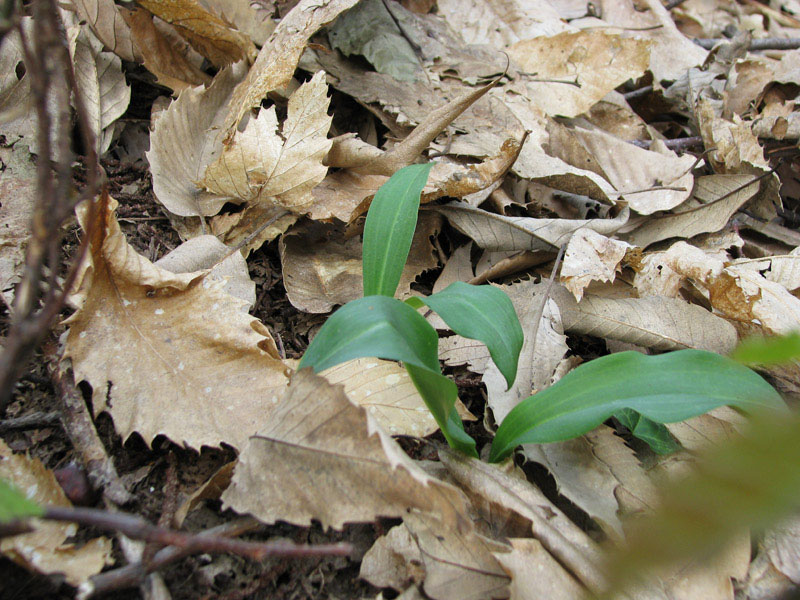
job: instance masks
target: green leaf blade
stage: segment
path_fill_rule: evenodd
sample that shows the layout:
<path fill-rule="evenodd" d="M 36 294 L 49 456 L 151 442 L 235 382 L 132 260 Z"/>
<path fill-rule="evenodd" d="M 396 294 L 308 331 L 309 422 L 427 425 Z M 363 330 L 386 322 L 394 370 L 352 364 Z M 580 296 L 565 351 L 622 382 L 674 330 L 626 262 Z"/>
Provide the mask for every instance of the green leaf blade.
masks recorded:
<path fill-rule="evenodd" d="M 747 365 L 756 365 L 763 366 L 784 364 L 800 358 L 800 332 L 792 332 L 786 335 L 764 338 L 756 336 L 743 340 L 731 354 L 730 358 Z"/>
<path fill-rule="evenodd" d="M 363 287 L 365 296 L 380 295 L 393 297 L 397 289 L 405 263 L 407 259 L 417 221 L 421 193 L 427 180 L 432 164 L 424 164 L 407 166 L 395 173 L 377 192 L 370 206 L 364 228 L 363 249 L 362 261 L 363 265 Z"/>
<path fill-rule="evenodd" d="M 630 409 L 623 409 L 612 415 L 636 437 L 647 443 L 653 451 L 659 454 L 664 455 L 672 453 L 681 448 L 664 425 L 651 420 L 644 417 L 635 411 Z"/>
<path fill-rule="evenodd" d="M 622 409 L 630 409 L 657 423 L 678 422 L 704 413 L 719 406 L 728 405 L 747 412 L 772 411 L 787 411 L 786 406 L 778 393 L 756 373 L 726 357 L 700 350 L 684 350 L 656 356 L 648 356 L 635 352 L 623 352 L 603 357 L 580 366 L 549 388 L 524 400 L 511 411 L 500 426 L 491 449 L 490 462 L 499 461 L 509 455 L 516 446 L 525 443 L 549 443 L 573 438 L 589 431 Z"/>
<path fill-rule="evenodd" d="M 501 372 L 510 388 L 516 377 L 519 355 L 523 345 L 524 335 L 513 305 L 507 295 L 500 289 L 487 285 L 475 286 L 462 282 L 455 282 L 442 291 L 427 297 L 421 297 L 417 299 L 436 312 L 454 332 L 462 336 L 483 342 L 488 348 L 493 361 Z"/>
<path fill-rule="evenodd" d="M 7 481 L 0 478 L 0 524 L 9 522 L 25 518 L 41 516 L 44 512 L 41 507 L 29 499 L 17 488 Z"/>

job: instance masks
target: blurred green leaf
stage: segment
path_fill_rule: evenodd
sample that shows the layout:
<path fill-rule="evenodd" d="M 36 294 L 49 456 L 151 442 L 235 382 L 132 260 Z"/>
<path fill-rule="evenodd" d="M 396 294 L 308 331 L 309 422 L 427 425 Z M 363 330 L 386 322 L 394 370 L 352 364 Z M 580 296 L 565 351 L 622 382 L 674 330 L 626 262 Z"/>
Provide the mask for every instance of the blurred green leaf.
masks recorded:
<path fill-rule="evenodd" d="M 365 296 L 380 295 L 393 297 L 397 289 L 405 263 L 409 253 L 417 220 L 421 192 L 427 180 L 432 163 L 408 166 L 396 172 L 377 192 L 370 206 L 364 228 L 362 257 L 363 267 L 363 287 Z"/>
<path fill-rule="evenodd" d="M 518 361 L 523 342 L 523 332 L 512 303 L 506 294 L 500 289 L 487 285 L 475 286 L 462 282 L 455 282 L 442 291 L 427 297 L 415 297 L 412 305 L 424 304 L 436 312 L 454 332 L 467 338 L 479 340 L 487 346 L 493 361 L 504 376 L 509 388 L 513 383 L 516 376 Z"/>
<path fill-rule="evenodd" d="M 10 483 L 4 479 L 0 479 L 0 523 L 6 523 L 25 518 L 39 516 L 43 514 L 43 509 L 27 498 L 23 493 Z"/>
<path fill-rule="evenodd" d="M 549 388 L 525 399 L 508 414 L 498 429 L 490 454 L 490 461 L 497 462 L 509 455 L 516 446 L 525 443 L 548 443 L 574 438 L 592 429 L 622 409 L 632 409 L 649 419 L 661 423 L 677 422 L 699 415 L 719 406 L 729 405 L 751 413 L 766 409 L 789 412 L 779 394 L 759 375 L 729 358 L 702 350 L 683 350 L 651 357 L 637 352 L 622 352 L 606 356 L 581 365 Z"/>
<path fill-rule="evenodd" d="M 787 335 L 771 337 L 753 337 L 743 340 L 731 354 L 731 358 L 743 364 L 765 366 L 787 363 L 800 358 L 800 332 L 793 332 Z"/>

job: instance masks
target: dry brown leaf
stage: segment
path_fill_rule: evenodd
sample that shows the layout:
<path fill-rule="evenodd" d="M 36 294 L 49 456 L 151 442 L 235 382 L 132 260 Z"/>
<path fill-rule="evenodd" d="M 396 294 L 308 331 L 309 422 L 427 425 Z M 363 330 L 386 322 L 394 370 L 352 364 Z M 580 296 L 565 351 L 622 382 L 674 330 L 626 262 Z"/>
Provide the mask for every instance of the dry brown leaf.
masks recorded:
<path fill-rule="evenodd" d="M 5 35 L 0 43 L 0 132 L 6 139 L 6 144 L 12 144 L 22 138 L 32 153 L 36 153 L 38 148 L 37 135 L 37 120 L 31 87 L 31 78 L 26 71 L 18 69 L 18 65 L 24 64 L 22 46 L 18 33 L 12 30 Z M 32 17 L 23 17 L 20 21 L 20 25 L 29 37 L 32 33 Z"/>
<path fill-rule="evenodd" d="M 789 292 L 794 292 L 800 288 L 800 246 L 791 251 L 788 255 L 774 256 L 770 256 L 759 259 L 741 259 L 733 262 L 733 264 L 756 270 L 763 274 L 768 280 L 779 284 L 786 288 Z"/>
<path fill-rule="evenodd" d="M 526 72 L 533 75 L 533 79 L 526 82 L 530 98 L 550 116 L 574 117 L 586 111 L 608 93 L 629 79 L 636 79 L 644 73 L 649 64 L 651 43 L 641 39 L 624 38 L 617 34 L 594 30 L 573 32 L 567 31 L 548 37 L 541 36 L 519 42 L 508 48 L 508 53 L 513 61 Z M 557 81 L 536 82 L 536 79 Z"/>
<path fill-rule="evenodd" d="M 91 266 L 87 268 L 79 289 L 79 309 L 68 321 L 69 329 L 64 356 L 72 361 L 76 381 L 84 380 L 92 384 L 95 415 L 108 410 L 124 440 L 137 431 L 148 444 L 158 435 L 164 435 L 175 442 L 197 448 L 225 443 L 241 449 L 249 436 L 267 421 L 272 403 L 286 385 L 286 366 L 277 358 L 278 354 L 267 328 L 241 310 L 244 302 L 222 291 L 223 283 L 207 277 L 207 270 L 177 275 L 152 264 L 129 246 L 107 202 L 100 202 L 91 247 Z"/>
<path fill-rule="evenodd" d="M 261 46 L 266 42 L 269 36 L 274 30 L 276 26 L 271 18 L 274 12 L 274 6 L 262 1 L 257 3 L 247 0 L 202 0 L 205 5 L 211 9 L 225 21 L 231 23 L 241 32 L 247 35 L 256 45 Z"/>
<path fill-rule="evenodd" d="M 156 78 L 159 84 L 169 87 L 177 94 L 190 87 L 210 84 L 212 79 L 186 56 L 185 43 L 175 32 L 170 35 L 165 30 L 169 25 L 161 27 L 154 23 L 152 14 L 142 9 L 136 9 L 126 14 L 126 19 L 130 26 L 130 34 L 144 65 Z"/>
<path fill-rule="evenodd" d="M 455 228 L 471 238 L 481 247 L 486 250 L 502 251 L 537 250 L 550 250 L 567 243 L 572 235 L 583 226 L 605 235 L 612 235 L 628 221 L 629 212 L 626 207 L 616 217 L 609 219 L 578 220 L 503 216 L 473 207 L 463 202 L 451 202 L 434 208 L 446 217 Z"/>
<path fill-rule="evenodd" d="M 324 72 L 320 71 L 295 91 L 289 99 L 288 114 L 279 132 L 275 106 L 260 112 L 256 118 L 251 118 L 243 132 L 237 132 L 215 161 L 208 165 L 200 184 L 209 192 L 241 202 L 272 203 L 293 212 L 301 212 L 312 200 L 311 190 L 324 179 L 327 169 L 322 163 L 331 145 L 327 135 L 332 118 L 327 113 L 329 101 Z"/>
<path fill-rule="evenodd" d="M 231 27 L 216 15 L 204 8 L 198 0 L 142 0 L 138 3 L 152 13 L 175 27 L 193 46 L 198 52 L 204 56 L 216 67 L 220 68 L 245 59 L 252 62 L 256 55 L 256 49 L 249 38 Z"/>
<path fill-rule="evenodd" d="M 672 237 L 688 238 L 702 233 L 719 231 L 726 226 L 735 212 L 760 190 L 757 182 L 747 185 L 755 177 L 748 175 L 710 175 L 697 178 L 691 199 L 684 203 L 671 214 L 660 215 L 653 217 L 624 237 L 633 245 L 645 247 L 655 242 Z"/>
<path fill-rule="evenodd" d="M 327 174 L 324 180 L 312 190 L 313 203 L 308 210 L 308 216 L 315 220 L 325 220 L 334 217 L 346 223 L 353 221 L 358 215 L 358 209 L 387 181 L 389 177 L 378 175 L 363 175 L 344 169 Z"/>
<path fill-rule="evenodd" d="M 681 444 L 685 448 L 691 452 L 698 452 L 713 446 L 733 440 L 745 427 L 747 422 L 745 417 L 730 407 L 723 406 L 704 414 L 681 422 L 666 424 L 670 432 Z"/>
<path fill-rule="evenodd" d="M 484 373 L 491 357 L 487 347 L 481 342 L 457 335 L 452 335 L 445 337 L 439 337 L 439 359 L 449 366 L 453 366 L 468 365 L 469 370 L 475 373 Z M 447 325 L 441 320 L 441 326 L 446 329 Z"/>
<path fill-rule="evenodd" d="M 529 538 L 509 539 L 513 551 L 505 553 L 496 553 L 495 557 L 512 580 L 509 585 L 510 593 L 510 600 L 578 600 L 589 597 L 586 590 L 547 552 L 538 540 Z"/>
<path fill-rule="evenodd" d="M 248 254 L 257 249 L 267 242 L 273 240 L 282 234 L 298 220 L 299 216 L 291 213 L 287 213 L 284 209 L 271 204 L 253 204 L 238 212 L 221 214 L 212 218 L 210 224 L 211 232 L 230 247 L 237 247 L 241 244 L 245 244 L 242 248 L 243 253 Z M 252 235 L 268 222 L 272 224 L 262 229 L 253 239 Z"/>
<path fill-rule="evenodd" d="M 610 239 L 590 229 L 579 229 L 570 239 L 566 248 L 560 274 L 560 280 L 579 302 L 582 298 L 584 289 L 588 286 L 591 281 L 602 281 L 613 282 L 620 263 L 629 247 L 627 243 Z"/>
<path fill-rule="evenodd" d="M 130 101 L 131 89 L 126 82 L 120 58 L 111 52 L 103 52 L 101 43 L 89 29 L 76 28 L 69 32 L 69 40 L 76 80 L 89 124 L 95 137 L 97 155 L 103 155 L 111 145 L 113 130 L 109 127 L 126 112 Z"/>
<path fill-rule="evenodd" d="M 716 149 L 709 153 L 709 159 L 717 173 L 767 173 L 770 168 L 768 163 L 764 158 L 763 149 L 748 124 L 735 113 L 729 121 L 716 116 L 710 101 L 700 99 L 696 112 L 702 137 L 706 147 Z"/>
<path fill-rule="evenodd" d="M 77 524 L 49 521 L 33 521 L 34 532 L 0 539 L 0 553 L 22 566 L 45 574 L 63 573 L 69 585 L 77 586 L 112 562 L 112 548 L 110 539 L 103 537 L 92 538 L 80 547 L 66 541 L 78 532 Z M 0 439 L 0 478 L 12 483 L 25 494 L 27 498 L 41 506 L 72 507 L 53 474 L 37 459 L 13 453 L 4 442 Z"/>
<path fill-rule="evenodd" d="M 420 549 L 408 528 L 401 526 L 395 526 L 384 535 L 378 538 L 364 556 L 361 562 L 359 577 L 378 587 L 390 587 L 401 591 L 411 584 L 421 584 L 425 576 Z"/>
<path fill-rule="evenodd" d="M 474 272 L 471 261 L 471 252 L 472 244 L 468 243 L 454 250 L 445 263 L 442 271 L 437 278 L 433 286 L 433 293 L 439 292 L 454 282 L 459 281 L 467 282 L 474 277 Z"/>
<path fill-rule="evenodd" d="M 331 22 L 341 13 L 355 5 L 359 0 L 331 0 L 321 3 L 317 0 L 301 0 L 282 20 L 260 51 L 256 60 L 246 77 L 234 90 L 222 127 L 227 141 L 232 139 L 236 128 L 247 111 L 261 102 L 270 91 L 281 89 L 289 83 L 310 37 L 322 27 Z"/>
<path fill-rule="evenodd" d="M 147 155 L 153 179 L 153 189 L 157 198 L 171 213 L 182 216 L 211 216 L 216 214 L 228 199 L 201 190 L 197 184 L 202 178 L 207 166 L 214 161 L 222 150 L 222 144 L 219 138 L 219 126 L 224 117 L 230 94 L 243 75 L 244 65 L 236 65 L 219 72 L 208 89 L 201 86 L 185 89 L 175 101 L 156 118 L 151 136 L 151 148 Z"/>
<path fill-rule="evenodd" d="M 107 49 L 115 53 L 123 60 L 134 62 L 142 62 L 139 50 L 132 40 L 132 34 L 126 19 L 128 10 L 116 5 L 113 0 L 72 0 L 71 4 L 75 9 L 79 17 L 88 24 L 92 31 Z"/>
<path fill-rule="evenodd" d="M 282 520 L 299 525 L 309 525 L 312 519 L 318 519 L 324 527 L 342 528 L 345 523 L 374 521 L 379 516 L 404 517 L 413 509 L 439 515 L 450 527 L 465 526 L 466 501 L 460 491 L 427 475 L 378 425 L 366 409 L 351 402 L 341 386 L 331 385 L 323 378 L 306 369 L 294 374 L 288 388 L 271 411 L 268 424 L 262 426 L 241 453 L 232 484 L 223 495 L 223 501 L 237 512 L 248 512 L 266 523 Z"/>
<path fill-rule="evenodd" d="M 344 239 L 341 228 L 312 223 L 306 223 L 281 239 L 281 258 L 284 281 L 288 297 L 293 306 L 305 312 L 321 313 L 330 311 L 333 306 L 344 304 L 363 295 L 362 274 L 362 242 L 357 238 Z M 425 213 L 419 218 L 409 255 L 404 267 L 395 296 L 405 298 L 412 294 L 411 285 L 420 274 L 438 266 L 438 260 L 430 238 L 438 233 L 441 224 L 439 215 Z"/>
<path fill-rule="evenodd" d="M 743 597 L 749 600 L 767 600 L 773 598 L 790 597 L 800 583 L 800 519 L 794 517 L 767 531 L 759 543 L 758 554 L 750 566 L 746 581 L 742 586 Z"/>
<path fill-rule="evenodd" d="M 373 358 L 361 358 L 332 367 L 320 374 L 332 384 L 341 384 L 350 400 L 366 409 L 382 429 L 392 435 L 404 435 L 418 437 L 424 437 L 436 432 L 439 428 L 411 380 L 405 368 L 397 363 Z M 476 420 L 475 416 L 468 411 L 461 401 L 456 400 L 456 409 L 460 417 L 467 420 Z"/>
<path fill-rule="evenodd" d="M 13 287 L 22 279 L 27 241 L 30 235 L 34 201 L 36 196 L 36 169 L 27 147 L 17 143 L 13 148 L 4 170 L 0 171 L 0 236 L 0 291 L 9 302 L 13 299 Z"/>

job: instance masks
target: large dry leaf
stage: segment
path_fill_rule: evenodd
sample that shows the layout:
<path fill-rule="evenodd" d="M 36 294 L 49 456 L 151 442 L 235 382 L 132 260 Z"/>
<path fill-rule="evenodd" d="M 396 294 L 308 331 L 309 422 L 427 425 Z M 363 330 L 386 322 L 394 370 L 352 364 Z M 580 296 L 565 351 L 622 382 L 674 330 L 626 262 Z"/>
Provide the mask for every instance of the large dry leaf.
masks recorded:
<path fill-rule="evenodd" d="M 249 36 L 256 45 L 261 46 L 266 42 L 269 36 L 275 30 L 275 24 L 271 18 L 274 11 L 274 6 L 264 2 L 255 3 L 250 0 L 202 0 L 204 5 L 213 10 L 226 21 L 231 23 L 241 32 Z"/>
<path fill-rule="evenodd" d="M 327 135 L 332 118 L 327 113 L 329 102 L 324 74 L 321 70 L 291 95 L 288 106 L 288 115 L 279 132 L 275 106 L 261 111 L 257 117 L 250 120 L 243 132 L 236 132 L 232 140 L 213 163 L 209 164 L 200 183 L 209 192 L 243 202 L 272 203 L 295 212 L 301 212 L 304 207 L 312 202 L 311 190 L 324 179 L 327 169 L 322 162 L 331 145 Z"/>
<path fill-rule="evenodd" d="M 695 182 L 695 188 L 691 199 L 678 207 L 674 213 L 654 216 L 625 237 L 631 244 L 643 247 L 658 241 L 673 237 L 689 238 L 702 233 L 718 231 L 723 228 L 738 209 L 759 191 L 759 183 L 747 184 L 755 178 L 748 175 L 710 175 L 697 178 Z"/>
<path fill-rule="evenodd" d="M 75 28 L 70 34 L 70 47 L 76 80 L 89 124 L 95 137 L 97 155 L 103 155 L 111 144 L 113 131 L 108 128 L 127 110 L 131 95 L 131 90 L 126 81 L 120 58 L 116 54 L 102 51 L 102 44 L 89 29 Z"/>
<path fill-rule="evenodd" d="M 112 51 L 123 60 L 131 62 L 138 62 L 141 58 L 139 50 L 133 41 L 131 31 L 126 19 L 128 10 L 116 5 L 113 0 L 72 0 L 72 4 L 80 18 L 88 24 L 92 31 L 108 50 Z"/>
<path fill-rule="evenodd" d="M 490 46 L 498 50 L 516 42 L 540 36 L 549 36 L 573 29 L 562 20 L 557 12 L 547 0 L 437 0 L 438 14 L 444 17 L 452 28 L 460 33 L 461 37 L 469 44 L 481 44 Z"/>
<path fill-rule="evenodd" d="M 617 34 L 595 30 L 591 31 L 564 32 L 548 37 L 542 36 L 519 42 L 508 48 L 508 53 L 514 62 L 537 79 L 559 81 L 527 82 L 529 97 L 549 115 L 556 116 L 574 117 L 586 111 L 608 93 L 627 80 L 639 78 L 648 67 L 651 45 L 649 41 L 622 37 Z"/>
<path fill-rule="evenodd" d="M 77 586 L 102 570 L 105 565 L 112 562 L 111 540 L 104 537 L 93 538 L 80 546 L 66 541 L 78 532 L 76 524 L 48 521 L 35 521 L 33 532 L 0 539 L 0 553 L 24 567 L 46 574 L 63 573 L 68 583 Z M 24 493 L 28 499 L 42 506 L 72 507 L 55 477 L 38 459 L 16 454 L 0 439 L 0 478 L 11 482 Z"/>
<path fill-rule="evenodd" d="M 223 67 L 244 59 L 253 60 L 256 55 L 256 49 L 249 38 L 231 27 L 222 19 L 202 6 L 198 0 L 141 0 L 139 4 L 163 20 L 173 25 L 193 46 L 198 52 L 204 56 L 216 67 Z"/>
<path fill-rule="evenodd" d="M 342 528 L 345 523 L 373 521 L 380 516 L 393 517 L 406 516 L 410 508 L 440 516 L 451 528 L 464 523 L 465 499 L 457 489 L 433 478 L 421 470 L 380 427 L 365 408 L 352 403 L 341 386 L 335 386 L 306 369 L 294 374 L 288 389 L 273 408 L 267 425 L 263 425 L 242 452 L 231 485 L 223 495 L 224 502 L 238 512 L 248 512 L 268 524 L 280 520 L 300 525 L 309 525 L 314 518 L 324 527 Z"/>
<path fill-rule="evenodd" d="M 123 440 L 137 431 L 148 444 L 158 435 L 165 435 L 173 441 L 197 448 L 225 443 L 238 448 L 268 420 L 272 402 L 286 386 L 286 367 L 279 359 L 272 339 L 263 324 L 241 311 L 244 302 L 222 291 L 223 282 L 207 277 L 207 271 L 176 274 L 153 265 L 129 246 L 107 202 L 101 202 L 91 246 L 91 266 L 86 269 L 79 291 L 80 309 L 70 318 L 65 357 L 71 359 L 76 381 L 88 381 L 92 386 L 95 413 L 109 411 Z"/>
<path fill-rule="evenodd" d="M 569 291 L 580 301 L 584 291 L 591 281 L 613 282 L 619 265 L 629 247 L 627 243 L 610 239 L 590 229 L 580 229 L 571 238 L 566 248 L 560 274 L 560 280 Z"/>
<path fill-rule="evenodd" d="M 444 215 L 455 228 L 471 238 L 483 249 L 496 251 L 543 250 L 550 250 L 567 243 L 573 234 L 578 230 L 585 227 L 605 235 L 612 235 L 627 222 L 629 215 L 628 208 L 623 209 L 615 218 L 606 219 L 575 220 L 547 218 L 516 217 L 500 215 L 473 207 L 463 202 L 452 202 L 435 208 L 439 212 Z"/>
<path fill-rule="evenodd" d="M 511 579 L 509 586 L 511 600 L 579 600 L 589 597 L 586 591 L 544 548 L 538 540 L 527 538 L 509 539 L 513 549 L 511 552 L 494 554 L 496 558 Z"/>
<path fill-rule="evenodd" d="M 362 175 L 347 169 L 343 169 L 333 172 L 329 172 L 321 183 L 312 190 L 314 202 L 309 208 L 308 216 L 315 220 L 324 220 L 334 217 L 346 223 L 353 221 L 358 215 L 357 209 L 362 206 L 367 199 L 375 194 L 380 187 L 387 181 L 388 177 L 381 175 Z"/>
<path fill-rule="evenodd" d="M 283 88 L 289 83 L 310 37 L 322 27 L 334 20 L 339 14 L 355 5 L 359 0 L 329 0 L 322 3 L 318 0 L 301 0 L 283 19 L 260 51 L 256 60 L 246 77 L 235 89 L 223 123 L 224 133 L 228 141 L 232 139 L 236 128 L 244 115 L 250 108 L 257 106 L 266 95 L 271 91 Z"/>
<path fill-rule="evenodd" d="M 789 292 L 794 292 L 800 288 L 800 247 L 792 250 L 788 255 L 774 256 L 770 256 L 759 259 L 743 259 L 734 261 L 734 264 L 759 271 L 769 280 L 779 284 L 786 288 Z"/>
<path fill-rule="evenodd" d="M 218 139 L 219 130 L 232 90 L 243 74 L 243 64 L 220 71 L 208 88 L 201 86 L 185 89 L 175 101 L 156 118 L 151 138 L 151 148 L 147 155 L 153 178 L 153 189 L 157 198 L 171 213 L 182 216 L 211 216 L 216 214 L 228 199 L 201 190 L 197 184 L 203 177 L 206 167 L 213 162 L 222 150 L 222 142 Z"/>
<path fill-rule="evenodd" d="M 366 409 L 382 429 L 392 435 L 404 435 L 418 437 L 424 437 L 436 432 L 439 428 L 411 380 L 405 368 L 398 363 L 372 358 L 361 358 L 340 364 L 324 371 L 321 375 L 332 384 L 341 384 L 350 400 Z M 476 419 L 458 399 L 455 407 L 462 419 L 471 420 Z"/>
<path fill-rule="evenodd" d="M 17 143 L 13 148 L 4 170 L 0 172 L 0 236 L 0 291 L 9 302 L 13 297 L 13 287 L 22 279 L 27 241 L 30 235 L 33 207 L 36 196 L 36 170 L 31 156 L 26 146 Z"/>
<path fill-rule="evenodd" d="M 342 305 L 363 295 L 362 270 L 362 242 L 357 238 L 344 239 L 341 228 L 312 223 L 301 226 L 282 238 L 280 247 L 284 283 L 288 297 L 293 306 L 304 312 L 318 313 L 329 312 L 334 305 Z M 428 213 L 421 215 L 413 238 L 410 252 L 402 273 L 396 294 L 400 299 L 412 295 L 411 285 L 420 274 L 439 265 L 431 239 L 440 229 L 440 216 Z"/>

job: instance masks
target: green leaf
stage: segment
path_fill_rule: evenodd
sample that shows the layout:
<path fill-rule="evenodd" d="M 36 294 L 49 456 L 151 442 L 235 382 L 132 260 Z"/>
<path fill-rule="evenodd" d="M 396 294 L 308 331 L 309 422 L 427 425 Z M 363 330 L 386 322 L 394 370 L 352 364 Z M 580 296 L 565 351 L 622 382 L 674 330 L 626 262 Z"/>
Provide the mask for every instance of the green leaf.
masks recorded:
<path fill-rule="evenodd" d="M 414 298 L 436 312 L 454 332 L 462 336 L 483 342 L 488 348 L 493 361 L 503 375 L 509 389 L 515 380 L 519 356 L 523 343 L 523 332 L 512 303 L 506 294 L 500 289 L 487 285 L 475 286 L 462 282 L 455 282 L 442 291 L 427 297 Z"/>
<path fill-rule="evenodd" d="M 767 338 L 756 336 L 743 340 L 731 354 L 731 358 L 744 364 L 755 365 L 775 365 L 789 362 L 800 358 L 800 332 L 793 332 L 787 335 Z"/>
<path fill-rule="evenodd" d="M 511 453 L 516 446 L 525 443 L 548 443 L 574 438 L 592 429 L 622 409 L 632 409 L 649 419 L 661 423 L 677 422 L 699 415 L 719 406 L 730 405 L 750 413 L 764 409 L 788 411 L 780 396 L 767 382 L 754 372 L 731 359 L 710 352 L 697 350 L 683 350 L 656 356 L 649 356 L 636 352 L 622 352 L 606 356 L 580 366 L 549 388 L 525 399 L 510 412 L 498 429 L 490 454 L 490 462 L 500 461 Z"/>
<path fill-rule="evenodd" d="M 336 365 L 356 358 L 371 357 L 402 361 L 450 445 L 476 457 L 474 440 L 466 434 L 454 408 L 457 392 L 455 384 L 442 375 L 438 359 L 438 337 L 431 325 L 411 307 L 396 299 L 378 295 L 354 300 L 337 310 L 322 326 L 298 365 L 298 369 L 310 367 L 317 373 Z"/>
<path fill-rule="evenodd" d="M 644 417 L 635 411 L 630 409 L 623 409 L 613 415 L 623 426 L 630 430 L 633 435 L 647 443 L 653 451 L 659 454 L 665 455 L 679 450 L 681 447 L 674 439 L 667 428 L 662 424 L 651 420 Z"/>
<path fill-rule="evenodd" d="M 362 261 L 364 296 L 379 295 L 394 297 L 410 249 L 417 220 L 421 192 L 427 180 L 432 163 L 408 166 L 395 173 L 377 192 L 370 206 L 364 228 Z"/>
<path fill-rule="evenodd" d="M 20 519 L 39 516 L 43 514 L 43 509 L 29 499 L 13 485 L 4 479 L 0 479 L 0 523 L 6 523 Z"/>

